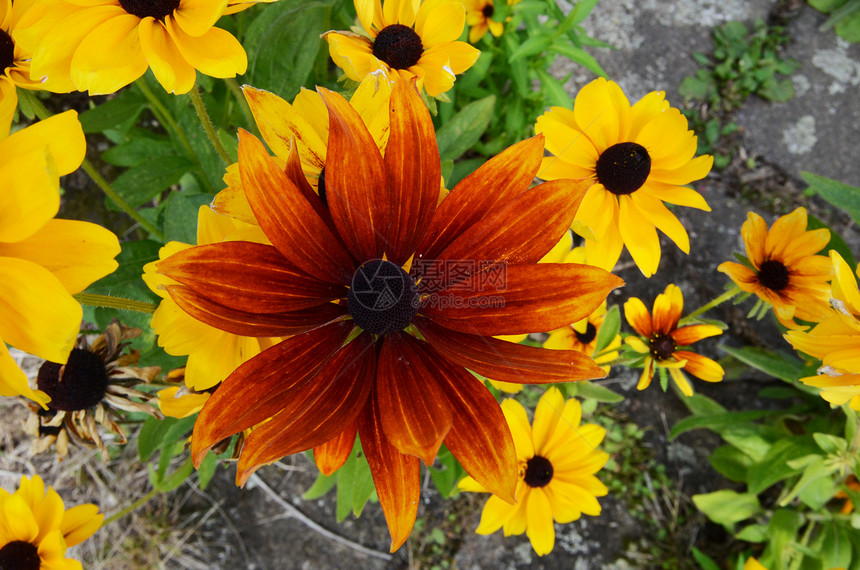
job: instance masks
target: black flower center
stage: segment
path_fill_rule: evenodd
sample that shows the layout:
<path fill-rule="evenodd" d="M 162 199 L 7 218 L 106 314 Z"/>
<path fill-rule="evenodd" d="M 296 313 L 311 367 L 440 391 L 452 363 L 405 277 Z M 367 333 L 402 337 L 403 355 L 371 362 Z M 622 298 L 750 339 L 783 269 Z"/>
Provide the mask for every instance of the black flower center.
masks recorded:
<path fill-rule="evenodd" d="M 5 74 L 5 70 L 14 65 L 14 43 L 10 35 L 4 30 L 0 29 L 0 75 Z"/>
<path fill-rule="evenodd" d="M 576 337 L 579 342 L 586 345 L 593 341 L 596 337 L 597 331 L 596 327 L 589 321 L 585 332 L 581 333 L 575 330 L 574 331 Z"/>
<path fill-rule="evenodd" d="M 789 282 L 789 275 L 788 270 L 784 264 L 776 260 L 767 260 L 760 265 L 759 269 L 758 280 L 763 286 L 775 291 L 779 291 L 785 288 Z"/>
<path fill-rule="evenodd" d="M 48 394 L 52 398 L 47 407 L 55 410 L 72 411 L 88 409 L 99 403 L 105 395 L 108 383 L 108 378 L 104 362 L 99 356 L 86 350 L 76 348 L 71 351 L 68 361 L 65 365 L 46 361 L 40 368 L 37 380 L 38 388 Z"/>
<path fill-rule="evenodd" d="M 357 325 L 366 331 L 373 334 L 382 335 L 403 330 L 417 314 L 419 305 L 419 298 L 417 286 L 411 278 L 402 268 L 391 262 L 384 260 L 373 260 L 364 263 L 355 272 L 347 299 L 347 308 Z"/>
<path fill-rule="evenodd" d="M 677 348 L 674 340 L 670 335 L 662 334 L 657 334 L 651 338 L 649 345 L 652 356 L 660 360 L 667 360 L 670 358 Z"/>
<path fill-rule="evenodd" d="M 163 20 L 175 10 L 179 7 L 181 0 L 119 0 L 120 5 L 126 12 L 142 19 L 148 17 L 152 17 L 159 20 Z"/>
<path fill-rule="evenodd" d="M 493 18 L 492 17 L 494 13 L 494 6 L 492 3 L 488 3 L 483 7 L 482 12 L 483 16 L 487 19 Z"/>
<path fill-rule="evenodd" d="M 325 174 L 325 167 L 320 172 L 318 179 L 318 194 L 320 199 L 325 206 L 328 207 L 326 195 Z"/>
<path fill-rule="evenodd" d="M 616 143 L 604 151 L 598 159 L 596 166 L 596 175 L 599 182 L 610 192 L 616 195 L 625 195 L 633 193 L 641 187 L 647 179 L 651 169 L 651 160 L 646 148 L 636 143 L 630 142 Z"/>
<path fill-rule="evenodd" d="M 0 570 L 39 570 L 40 566 L 40 559 L 37 547 L 29 542 L 19 541 L 14 541 L 8 543 L 0 549 Z"/>
<path fill-rule="evenodd" d="M 382 29 L 373 42 L 372 51 L 373 55 L 387 64 L 394 69 L 406 69 L 418 63 L 423 51 L 421 39 L 413 29 L 401 24 L 393 24 Z"/>
<path fill-rule="evenodd" d="M 551 462 L 547 459 L 538 455 L 536 455 L 528 460 L 524 480 L 527 485 L 533 488 L 546 486 L 552 479 L 554 472 Z"/>

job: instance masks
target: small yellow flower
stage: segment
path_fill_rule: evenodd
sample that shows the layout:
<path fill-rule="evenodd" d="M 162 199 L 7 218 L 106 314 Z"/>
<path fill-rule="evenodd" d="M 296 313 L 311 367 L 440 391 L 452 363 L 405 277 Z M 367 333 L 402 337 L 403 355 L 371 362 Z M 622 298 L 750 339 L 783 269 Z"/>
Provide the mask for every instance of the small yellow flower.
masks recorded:
<path fill-rule="evenodd" d="M 707 175 L 713 162 L 711 155 L 694 157 L 697 145 L 686 118 L 666 101 L 664 92 L 650 92 L 632 106 L 616 83 L 599 78 L 582 88 L 576 97 L 573 110 L 555 106 L 536 121 L 536 132 L 546 134 L 546 150 L 553 155 L 544 159 L 539 177 L 546 180 L 573 178 L 593 180 L 593 184 L 586 194 L 571 228 L 586 238 L 586 253 L 591 262 L 609 270 L 615 265 L 625 246 L 644 275 L 648 278 L 656 272 L 661 254 L 657 229 L 663 232 L 685 253 L 689 253 L 689 238 L 685 229 L 663 202 L 711 211 L 701 194 L 684 186 Z"/>
<path fill-rule="evenodd" d="M 635 351 L 647 355 L 637 389 L 642 390 L 648 387 L 657 367 L 667 368 L 673 380 L 684 395 L 690 397 L 693 393 L 692 388 L 682 371 L 682 369 L 705 381 L 718 382 L 723 379 L 724 372 L 721 366 L 711 359 L 682 348 L 706 338 L 722 334 L 721 328 L 713 325 L 699 324 L 677 327 L 683 310 L 683 298 L 681 290 L 671 283 L 654 301 L 652 317 L 640 299 L 632 297 L 625 303 L 624 310 L 627 321 L 643 339 L 629 336 L 625 340 Z"/>
<path fill-rule="evenodd" d="M 54 489 L 45 486 L 38 474 L 29 478 L 22 477 L 19 488 L 13 493 L 0 489 L 0 568 L 22 570 L 37 570 L 41 568 L 56 570 L 82 570 L 82 565 L 78 561 L 65 557 L 67 548 L 79 544 L 100 529 L 104 516 L 98 513 L 98 507 L 91 504 L 80 505 L 66 510 L 62 499 Z"/>
<path fill-rule="evenodd" d="M 53 83 L 51 90 L 61 92 L 77 90 L 88 91 L 91 95 L 112 93 L 133 82 L 150 69 L 166 91 L 179 94 L 187 93 L 194 85 L 197 71 L 213 77 L 229 78 L 245 72 L 248 59 L 241 44 L 228 32 L 214 26 L 226 10 L 234 12 L 245 8 L 244 4 L 225 0 L 57 0 L 43 0 L 27 13 L 20 23 L 20 37 L 32 54 L 31 75 L 34 79 L 49 78 Z"/>
<path fill-rule="evenodd" d="M 830 232 L 825 228 L 807 231 L 807 212 L 801 207 L 776 220 L 769 230 L 764 220 L 757 213 L 749 212 L 741 230 L 747 256 L 753 268 L 734 262 L 724 262 L 717 270 L 727 274 L 744 291 L 755 294 L 761 299 L 771 305 L 780 323 L 789 328 L 798 328 L 795 318 L 816 323 L 829 315 L 830 278 L 832 271 L 831 261 L 826 257 L 817 255 L 830 241 Z"/>
<path fill-rule="evenodd" d="M 59 177 L 77 169 L 85 155 L 85 139 L 75 111 L 68 111 L 18 131 L 8 137 L 0 137 L 0 178 L 4 187 L 0 200 L 0 293 L 0 396 L 22 395 L 43 405 L 49 400 L 45 394 L 30 388 L 26 377 L 9 354 L 6 343 L 26 352 L 53 362 L 65 363 L 76 341 L 82 316 L 81 306 L 72 296 L 117 268 L 114 258 L 121 250 L 116 236 L 104 228 L 88 222 L 54 219 L 60 206 Z"/>
<path fill-rule="evenodd" d="M 514 439 L 519 469 L 515 504 L 510 504 L 495 494 L 490 497 L 484 507 L 477 530 L 477 534 L 490 534 L 502 528 L 506 537 L 526 533 L 535 552 L 542 557 L 553 550 L 555 535 L 553 521 L 563 524 L 579 519 L 582 514 L 597 516 L 602 510 L 596 498 L 608 494 L 608 489 L 594 476 L 608 461 L 610 455 L 596 448 L 605 437 L 605 429 L 595 424 L 580 424 L 582 411 L 579 403 L 574 398 L 565 402 L 559 388 L 552 387 L 543 394 L 535 410 L 534 423 L 530 425 L 525 409 L 516 400 L 508 399 L 502 403 L 503 412 Z M 470 476 L 459 482 L 460 490 L 474 492 L 489 492 Z"/>
<path fill-rule="evenodd" d="M 332 58 L 351 80 L 360 81 L 368 74 L 383 69 L 390 77 L 417 78 L 419 90 L 422 86 L 429 95 L 434 97 L 451 90 L 456 75 L 464 72 L 474 64 L 481 52 L 464 42 L 457 41 L 465 26 L 465 12 L 462 0 L 388 0 L 384 1 L 355 0 L 355 6 L 362 29 L 362 34 L 344 31 L 332 31 L 325 34 Z"/>
<path fill-rule="evenodd" d="M 821 388 L 821 396 L 833 405 L 849 404 L 851 408 L 860 411 L 860 318 L 860 293 L 854 274 L 841 256 L 832 249 L 829 255 L 833 265 L 832 302 L 835 308 L 830 315 L 809 331 L 791 330 L 784 337 L 794 348 L 821 360 L 822 364 L 818 375 L 799 379 L 804 383 Z"/>
<path fill-rule="evenodd" d="M 504 23 L 493 19 L 495 12 L 494 0 L 463 0 L 466 11 L 466 23 L 470 27 L 469 38 L 469 42 L 474 44 L 482 39 L 488 30 L 494 37 L 500 37 L 504 29 Z M 516 4 L 521 0 L 507 0 L 508 5 L 512 5 Z"/>

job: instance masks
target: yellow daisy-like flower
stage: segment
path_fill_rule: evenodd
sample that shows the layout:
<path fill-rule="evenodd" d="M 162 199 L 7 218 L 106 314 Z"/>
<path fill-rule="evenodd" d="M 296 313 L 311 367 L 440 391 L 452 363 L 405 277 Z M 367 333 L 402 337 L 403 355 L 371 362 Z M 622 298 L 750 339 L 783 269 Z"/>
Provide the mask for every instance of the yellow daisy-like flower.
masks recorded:
<path fill-rule="evenodd" d="M 828 257 L 816 255 L 830 242 L 830 231 L 825 228 L 807 231 L 807 211 L 801 207 L 776 220 L 769 230 L 763 218 L 754 212 L 749 212 L 741 231 L 744 242 L 746 253 L 752 268 L 733 262 L 724 262 L 717 269 L 726 274 L 744 291 L 755 294 L 761 299 L 771 305 L 780 323 L 789 328 L 798 328 L 795 318 L 814 323 L 829 315 L 830 279 L 832 272 L 832 265 Z"/>
<path fill-rule="evenodd" d="M 610 455 L 596 448 L 604 438 L 606 429 L 594 424 L 580 424 L 582 411 L 578 401 L 571 399 L 566 402 L 558 388 L 552 387 L 543 394 L 535 410 L 534 423 L 530 425 L 526 411 L 521 404 L 510 398 L 501 403 L 505 418 L 513 436 L 519 465 L 519 477 L 516 489 L 516 504 L 510 504 L 496 495 L 490 497 L 484 507 L 477 530 L 477 534 L 490 534 L 502 528 L 506 537 L 526 533 L 536 553 L 541 556 L 550 553 L 554 547 L 555 533 L 553 521 L 563 524 L 578 520 L 582 514 L 598 516 L 602 509 L 596 498 L 607 494 L 609 489 L 594 476 L 608 461 Z M 466 477 L 458 485 L 462 491 L 489 492 L 471 477 Z"/>
<path fill-rule="evenodd" d="M 653 305 L 653 318 L 639 298 L 631 297 L 624 305 L 625 317 L 632 328 L 645 339 L 628 336 L 625 340 L 635 351 L 646 355 L 643 371 L 636 389 L 642 390 L 648 387 L 657 367 L 668 369 L 674 382 L 685 396 L 690 396 L 694 393 L 682 369 L 707 382 L 718 382 L 723 379 L 724 371 L 720 365 L 711 359 L 682 348 L 706 338 L 722 334 L 721 328 L 713 325 L 699 324 L 677 327 L 683 310 L 683 296 L 681 290 L 673 284 L 669 284 L 663 293 L 657 296 Z"/>
<path fill-rule="evenodd" d="M 144 266 L 143 278 L 151 290 L 160 296 L 162 300 L 151 321 L 153 330 L 158 334 L 158 344 L 169 354 L 176 356 L 189 355 L 185 370 L 185 384 L 191 389 L 201 391 L 217 385 L 240 365 L 280 339 L 256 338 L 230 334 L 198 321 L 186 313 L 168 294 L 166 287 L 178 283 L 156 272 L 157 261 Z M 199 209 L 197 243 L 201 245 L 231 241 L 251 241 L 257 243 L 269 243 L 258 226 L 246 223 L 217 213 L 204 205 Z M 194 246 L 177 242 L 169 242 L 159 251 L 159 262 Z M 165 394 L 158 394 L 162 407 Z M 183 395 L 174 393 L 173 398 Z"/>
<path fill-rule="evenodd" d="M 417 77 L 419 90 L 422 86 L 429 95 L 434 97 L 451 90 L 456 75 L 464 72 L 474 64 L 481 52 L 465 42 L 457 41 L 463 31 L 466 17 L 462 0 L 385 0 L 355 0 L 355 6 L 362 29 L 362 34 L 344 31 L 329 32 L 324 35 L 329 44 L 330 54 L 335 63 L 353 80 L 360 81 L 368 74 L 382 69 L 391 77 Z"/>
<path fill-rule="evenodd" d="M 22 395 L 44 405 L 49 399 L 43 392 L 32 390 L 24 373 L 20 370 L 6 347 L 7 343 L 23 351 L 53 362 L 65 363 L 76 341 L 82 316 L 81 306 L 72 296 L 117 268 L 114 258 L 121 250 L 116 236 L 104 228 L 88 222 L 54 219 L 60 206 L 59 176 L 73 172 L 81 163 L 85 153 L 85 138 L 75 112 L 69 111 L 30 126 L 0 140 L 0 178 L 3 182 L 3 191 L 0 197 L 0 288 L 0 396 Z"/>
<path fill-rule="evenodd" d="M 495 12 L 494 0 L 463 0 L 466 11 L 466 24 L 470 26 L 469 39 L 469 43 L 476 43 L 482 39 L 488 30 L 494 37 L 499 37 L 504 30 L 504 23 L 492 19 Z"/>
<path fill-rule="evenodd" d="M 822 364 L 818 375 L 799 379 L 804 383 L 820 388 L 822 397 L 833 405 L 849 404 L 851 408 L 860 411 L 860 345 L 860 293 L 854 274 L 843 258 L 836 251 L 830 250 L 833 270 L 832 290 L 834 310 L 810 331 L 791 330 L 784 337 L 794 348 L 821 360 Z"/>
<path fill-rule="evenodd" d="M 593 180 L 571 228 L 586 238 L 585 246 L 588 259 L 608 270 L 614 266 L 625 246 L 644 275 L 648 278 L 656 272 L 661 254 L 657 228 L 663 232 L 685 252 L 689 254 L 689 238 L 683 226 L 663 202 L 710 211 L 709 206 L 698 192 L 683 186 L 707 176 L 714 160 L 710 155 L 694 157 L 697 147 L 695 135 L 688 128 L 687 119 L 666 101 L 664 92 L 651 92 L 631 106 L 617 83 L 600 78 L 582 88 L 576 97 L 573 111 L 556 106 L 537 119 L 536 131 L 546 135 L 546 149 L 553 155 L 544 159 L 539 177 L 546 180 L 569 178 Z"/>
<path fill-rule="evenodd" d="M 54 489 L 47 487 L 37 474 L 30 478 L 22 477 L 19 488 L 13 493 L 0 489 L 0 569 L 37 570 L 41 569 L 62 570 L 82 570 L 82 565 L 78 561 L 65 557 L 67 548 L 79 544 L 100 529 L 104 516 L 98 513 L 98 507 L 91 504 L 80 505 L 66 510 L 62 499 Z"/>
<path fill-rule="evenodd" d="M 197 71 L 213 77 L 228 78 L 246 72 L 247 58 L 242 45 L 228 32 L 214 26 L 228 7 L 228 0 L 43 0 L 28 12 L 22 20 L 20 36 L 32 50 L 31 76 L 35 78 L 47 77 L 53 82 L 52 90 L 62 92 L 77 90 L 88 91 L 91 95 L 112 93 L 141 77 L 149 67 L 166 91 L 178 94 L 187 93 L 194 85 Z M 233 2 L 232 11 L 243 9 L 242 3 Z"/>
<path fill-rule="evenodd" d="M 590 357 L 606 372 L 610 371 L 610 363 L 618 358 L 622 340 L 620 335 L 617 335 L 597 354 L 597 338 L 607 313 L 607 307 L 605 301 L 601 306 L 585 319 L 569 326 L 560 328 L 550 332 L 549 336 L 543 344 L 544 348 L 576 350 L 585 354 Z"/>

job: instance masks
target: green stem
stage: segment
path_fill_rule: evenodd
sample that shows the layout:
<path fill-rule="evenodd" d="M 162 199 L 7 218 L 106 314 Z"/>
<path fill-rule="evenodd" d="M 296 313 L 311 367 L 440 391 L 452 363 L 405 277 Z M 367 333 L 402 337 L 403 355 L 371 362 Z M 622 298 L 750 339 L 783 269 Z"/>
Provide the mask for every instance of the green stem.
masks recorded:
<path fill-rule="evenodd" d="M 128 514 L 144 504 L 154 497 L 160 492 L 156 489 L 152 489 L 151 491 L 139 499 L 104 520 L 102 527 L 106 526 L 112 523 Z"/>
<path fill-rule="evenodd" d="M 189 157 L 196 158 L 196 154 L 193 150 L 184 132 L 168 110 L 155 95 L 146 83 L 145 79 L 141 78 L 135 82 L 135 84 L 147 100 L 153 112 L 159 121 L 176 134 L 176 135 Z"/>
<path fill-rule="evenodd" d="M 733 298 L 741 292 L 741 289 L 737 286 L 735 286 L 724 293 L 698 309 L 681 319 L 678 324 L 679 326 L 689 322 L 696 317 L 721 304 Z"/>
<path fill-rule="evenodd" d="M 242 88 L 234 78 L 228 78 L 224 80 L 228 88 L 236 99 L 246 122 L 249 128 L 256 130 L 256 122 L 251 111 L 248 103 L 243 94 Z"/>
<path fill-rule="evenodd" d="M 121 210 L 127 214 L 145 229 L 154 237 L 160 241 L 164 241 L 164 237 L 160 230 L 148 221 L 124 200 L 112 187 L 89 161 L 88 159 L 84 158 L 81 167 L 96 184 Z M 37 97 L 33 96 L 29 94 L 28 101 L 35 111 L 36 114 L 40 120 L 45 120 L 53 115 Z"/>
<path fill-rule="evenodd" d="M 218 137 L 213 124 L 198 89 L 196 84 L 189 93 L 190 98 L 199 119 L 210 142 L 219 156 L 226 165 L 230 165 L 234 162 Z"/>
<path fill-rule="evenodd" d="M 154 313 L 158 305 L 149 302 L 132 300 L 105 295 L 94 294 L 90 293 L 78 293 L 73 296 L 82 304 L 89 306 L 104 308 L 111 308 L 148 314 Z"/>

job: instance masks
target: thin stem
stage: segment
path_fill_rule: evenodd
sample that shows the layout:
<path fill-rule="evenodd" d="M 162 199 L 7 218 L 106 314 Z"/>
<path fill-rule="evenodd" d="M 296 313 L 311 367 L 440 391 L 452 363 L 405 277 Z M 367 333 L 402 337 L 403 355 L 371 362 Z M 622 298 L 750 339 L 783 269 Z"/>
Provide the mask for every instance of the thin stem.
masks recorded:
<path fill-rule="evenodd" d="M 234 78 L 228 78 L 224 80 L 228 88 L 236 99 L 246 122 L 249 128 L 256 130 L 256 122 L 251 111 L 248 103 L 244 96 L 242 88 Z"/>
<path fill-rule="evenodd" d="M 73 296 L 83 305 L 104 308 L 111 308 L 148 314 L 154 313 L 158 305 L 149 302 L 132 300 L 105 295 L 86 293 L 78 293 Z"/>
<path fill-rule="evenodd" d="M 685 324 L 698 316 L 719 305 L 731 299 L 740 293 L 741 293 L 741 289 L 736 285 L 724 293 L 683 318 L 679 321 L 679 325 Z"/>
<path fill-rule="evenodd" d="M 107 181 L 89 161 L 88 159 L 84 158 L 81 167 L 93 181 L 121 210 L 127 214 L 145 229 L 154 237 L 160 241 L 164 241 L 164 237 L 161 231 L 151 223 L 126 202 L 112 187 Z M 45 120 L 53 115 L 36 96 L 29 96 L 28 100 L 40 120 Z"/>
<path fill-rule="evenodd" d="M 102 527 L 106 526 L 125 516 L 144 504 L 160 493 L 158 489 L 152 489 L 151 491 L 139 499 L 104 520 Z"/>
<path fill-rule="evenodd" d="M 189 157 L 194 157 L 196 160 L 196 154 L 193 150 L 184 132 L 168 110 L 155 95 L 146 83 L 145 79 L 141 78 L 134 83 L 145 97 L 149 103 L 152 110 L 158 120 L 175 133 L 180 142 L 186 151 Z"/>
<path fill-rule="evenodd" d="M 196 84 L 189 92 L 190 99 L 199 119 L 210 142 L 219 156 L 226 165 L 232 164 L 232 159 L 227 151 L 218 137 L 213 124 L 198 89 Z"/>

